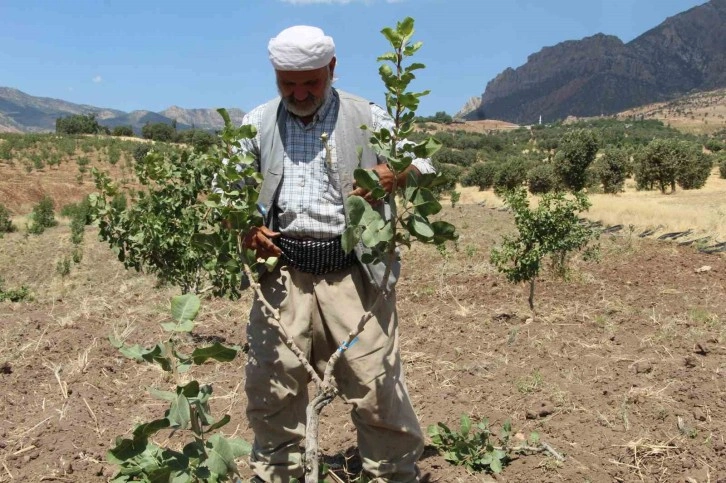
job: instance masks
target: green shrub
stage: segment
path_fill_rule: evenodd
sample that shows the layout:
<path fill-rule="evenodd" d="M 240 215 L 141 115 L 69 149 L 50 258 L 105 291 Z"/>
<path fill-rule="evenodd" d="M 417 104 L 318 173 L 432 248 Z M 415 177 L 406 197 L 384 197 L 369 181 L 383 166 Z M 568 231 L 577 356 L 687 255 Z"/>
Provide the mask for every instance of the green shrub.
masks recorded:
<path fill-rule="evenodd" d="M 526 162 L 519 158 L 511 158 L 500 165 L 495 176 L 493 185 L 495 193 L 499 194 L 519 188 L 525 183 L 527 175 L 528 167 Z"/>
<path fill-rule="evenodd" d="M 12 222 L 11 215 L 8 209 L 2 204 L 0 204 L 0 237 L 3 233 L 7 233 L 15 231 L 15 227 Z"/>
<path fill-rule="evenodd" d="M 494 185 L 495 177 L 497 173 L 497 167 L 495 163 L 491 162 L 481 162 L 473 165 L 469 170 L 462 180 L 462 186 L 477 186 L 480 191 L 488 189 Z"/>
<path fill-rule="evenodd" d="M 61 216 L 73 219 L 74 218 L 78 218 L 82 219 L 84 225 L 88 225 L 92 223 L 90 202 L 88 197 L 84 197 L 79 203 L 70 203 L 63 206 L 60 211 Z"/>
<path fill-rule="evenodd" d="M 63 277 L 64 277 L 70 274 L 71 265 L 71 261 L 70 257 L 66 256 L 62 259 L 58 259 L 56 266 L 56 273 Z"/>
<path fill-rule="evenodd" d="M 445 182 L 431 190 L 437 193 L 442 193 L 453 190 L 455 189 L 456 185 L 459 181 L 464 170 L 462 167 L 456 165 L 434 162 L 434 166 L 437 172 L 440 173 Z"/>
<path fill-rule="evenodd" d="M 132 155 L 134 159 L 137 163 L 141 162 L 146 156 L 152 147 L 150 144 L 144 143 L 139 143 L 134 147 Z"/>
<path fill-rule="evenodd" d="M 607 148 L 601 157 L 595 161 L 593 168 L 596 176 L 601 184 L 605 193 L 615 194 L 621 192 L 623 189 L 624 182 L 630 170 L 629 164 L 629 154 L 625 149 L 619 148 Z"/>
<path fill-rule="evenodd" d="M 0 277 L 0 302 L 9 301 L 13 302 L 28 301 L 32 301 L 32 296 L 28 287 L 24 285 L 17 289 L 4 289 L 4 280 Z"/>
<path fill-rule="evenodd" d="M 128 125 L 126 126 L 117 126 L 113 128 L 112 133 L 113 136 L 123 136 L 130 137 L 134 136 L 134 134 L 132 126 Z"/>
<path fill-rule="evenodd" d="M 680 165 L 676 176 L 677 183 L 685 190 L 702 188 L 710 175 L 712 167 L 712 160 L 711 156 L 704 153 L 694 145 L 690 152 L 687 160 Z"/>
<path fill-rule="evenodd" d="M 28 232 L 32 234 L 40 234 L 44 232 L 46 228 L 54 227 L 58 224 L 54 216 L 54 205 L 53 201 L 50 197 L 46 196 L 35 205 L 30 216 L 30 223 L 28 226 Z"/>
<path fill-rule="evenodd" d="M 726 179 L 726 155 L 722 155 L 717 158 L 716 162 L 718 163 L 720 178 L 725 179 Z"/>
<path fill-rule="evenodd" d="M 546 164 L 539 164 L 531 168 L 527 173 L 527 182 L 530 193 L 535 194 L 542 194 L 551 192 L 558 186 L 558 179 L 553 166 L 545 163 Z"/>

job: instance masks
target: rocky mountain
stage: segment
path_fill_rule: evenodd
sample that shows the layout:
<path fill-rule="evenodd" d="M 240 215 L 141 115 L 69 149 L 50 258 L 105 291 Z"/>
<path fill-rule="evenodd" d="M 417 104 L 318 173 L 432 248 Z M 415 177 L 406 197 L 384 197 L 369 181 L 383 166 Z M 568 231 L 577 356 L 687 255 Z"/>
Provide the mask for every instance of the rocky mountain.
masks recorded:
<path fill-rule="evenodd" d="M 631 107 L 672 99 L 694 91 L 706 91 L 726 86 L 726 0 L 712 0 L 670 18 L 626 44 L 614 36 L 599 34 L 579 40 L 566 41 L 530 55 L 526 63 L 516 69 L 508 68 L 488 83 L 482 96 L 479 108 L 467 115 L 467 119 L 499 119 L 521 124 L 536 123 L 540 114 L 545 122 L 565 118 L 569 115 L 588 116 L 615 113 Z"/>
<path fill-rule="evenodd" d="M 219 114 L 215 109 L 186 109 L 176 106 L 172 106 L 158 113 L 168 118 L 175 119 L 180 123 L 199 128 L 207 129 L 211 128 L 216 129 L 223 127 L 223 123 Z M 244 112 L 240 109 L 232 108 L 227 110 L 233 123 L 237 125 L 241 125 Z"/>
<path fill-rule="evenodd" d="M 223 121 L 215 109 L 185 109 L 175 106 L 158 113 L 145 110 L 138 110 L 127 113 L 123 111 L 73 103 L 57 99 L 32 96 L 14 88 L 0 87 L 0 132 L 51 132 L 55 130 L 55 122 L 57 118 L 75 114 L 95 114 L 99 124 L 113 128 L 122 125 L 131 125 L 138 134 L 145 124 L 161 122 L 171 124 L 176 121 L 177 129 L 189 129 L 193 127 L 208 130 L 220 130 L 223 126 Z M 228 111 L 233 122 L 241 124 L 244 111 L 232 107 Z"/>
<path fill-rule="evenodd" d="M 470 114 L 478 109 L 481 105 L 481 97 L 475 97 L 470 98 L 464 105 L 453 117 L 456 118 L 462 119 L 466 118 Z"/>

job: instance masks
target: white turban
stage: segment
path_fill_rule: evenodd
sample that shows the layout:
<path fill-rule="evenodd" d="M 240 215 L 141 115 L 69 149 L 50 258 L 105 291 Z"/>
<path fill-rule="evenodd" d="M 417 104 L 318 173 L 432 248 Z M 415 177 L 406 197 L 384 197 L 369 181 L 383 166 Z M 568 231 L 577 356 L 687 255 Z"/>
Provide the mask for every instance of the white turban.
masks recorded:
<path fill-rule="evenodd" d="M 328 65 L 335 54 L 335 46 L 333 40 L 330 36 L 326 36 L 320 28 L 300 25 L 287 28 L 270 40 L 268 46 L 269 58 L 275 70 L 284 71 L 302 71 L 318 69 Z"/>

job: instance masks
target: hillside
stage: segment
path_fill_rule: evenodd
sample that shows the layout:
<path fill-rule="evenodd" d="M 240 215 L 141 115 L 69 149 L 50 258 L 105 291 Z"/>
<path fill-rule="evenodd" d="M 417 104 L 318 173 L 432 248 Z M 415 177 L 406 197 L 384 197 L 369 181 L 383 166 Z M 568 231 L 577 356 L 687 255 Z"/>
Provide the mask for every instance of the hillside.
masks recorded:
<path fill-rule="evenodd" d="M 533 124 L 542 116 L 545 123 L 571 116 L 577 117 L 613 114 L 632 107 L 650 103 L 667 101 L 694 91 L 706 91 L 726 87 L 726 0 L 712 0 L 704 4 L 667 19 L 659 25 L 627 43 L 612 35 L 598 34 L 579 40 L 568 40 L 530 55 L 526 63 L 516 69 L 508 68 L 488 83 L 482 96 L 480 106 L 468 115 L 468 119 L 498 119 L 520 124 Z"/>
<path fill-rule="evenodd" d="M 77 114 L 94 114 L 101 125 L 111 127 L 131 125 L 136 133 L 140 133 L 143 126 L 147 123 L 162 123 L 171 124 L 175 122 L 179 130 L 194 128 L 216 131 L 223 127 L 223 121 L 214 108 L 185 109 L 177 106 L 173 106 L 159 113 L 146 110 L 137 110 L 127 113 L 123 111 L 73 103 L 58 99 L 33 96 L 14 88 L 0 87 L 0 132 L 54 132 L 56 118 Z M 228 108 L 233 123 L 241 124 L 244 112 L 237 108 Z"/>
<path fill-rule="evenodd" d="M 656 119 L 661 121 L 665 124 L 685 132 L 698 134 L 703 133 L 711 133 L 726 129 L 726 89 L 719 89 L 714 91 L 695 93 L 666 102 L 655 103 L 637 107 L 623 111 L 614 116 L 618 119 Z"/>

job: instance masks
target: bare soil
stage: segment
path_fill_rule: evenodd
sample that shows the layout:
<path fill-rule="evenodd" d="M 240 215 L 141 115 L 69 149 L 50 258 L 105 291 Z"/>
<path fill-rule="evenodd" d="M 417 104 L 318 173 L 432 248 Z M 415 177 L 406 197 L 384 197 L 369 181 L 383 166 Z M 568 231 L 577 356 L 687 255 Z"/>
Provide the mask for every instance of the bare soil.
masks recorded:
<path fill-rule="evenodd" d="M 536 287 L 534 317 L 527 307 L 527 287 L 511 285 L 488 264 L 489 250 L 512 226 L 508 212 L 472 204 L 445 208 L 445 215 L 462 233 L 457 249 L 444 258 L 432 248 L 417 246 L 404 254 L 404 271 L 398 290 L 403 355 L 410 394 L 423 428 L 441 421 L 455 428 L 462 413 L 489 420 L 496 431 L 507 418 L 519 433 L 539 432 L 541 439 L 566 456 L 564 463 L 544 454 L 516 457 L 493 481 L 512 482 L 726 482 L 726 264 L 723 256 L 701 254 L 691 247 L 625 236 L 602 236 L 600 263 L 572 259 L 567 281 L 545 272 Z M 106 339 L 113 332 L 133 343 L 153 345 L 165 336 L 158 323 L 168 321 L 168 302 L 176 290 L 157 286 L 153 277 L 124 270 L 107 246 L 97 241 L 95 230 L 88 227 L 83 246 L 83 259 L 62 277 L 55 265 L 72 250 L 66 221 L 38 237 L 13 232 L 0 241 L 0 271 L 6 289 L 29 285 L 36 300 L 0 303 L 0 482 L 50 481 L 83 482 L 107 481 L 115 470 L 104 459 L 116 436 L 129 434 L 135 424 L 160 416 L 165 407 L 146 393 L 146 386 L 169 388 L 162 371 L 125 359 Z M 245 359 L 243 355 L 229 365 L 205 365 L 194 377 L 214 385 L 213 412 L 232 415 L 226 433 L 251 439 L 244 415 L 245 397 L 242 387 Z M 249 298 L 238 301 L 204 300 L 194 340 L 217 338 L 243 346 Z M 336 473 L 346 481 L 345 468 L 356 473 L 355 436 L 345 405 L 338 401 L 324 411 L 320 445 L 328 462 L 340 465 Z M 490 482 L 493 478 L 450 465 L 430 446 L 419 463 L 425 482 Z M 157 442 L 167 443 L 171 435 L 161 432 Z M 244 476 L 251 475 L 244 461 L 239 462 Z"/>

